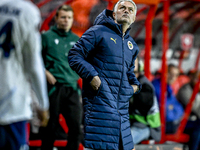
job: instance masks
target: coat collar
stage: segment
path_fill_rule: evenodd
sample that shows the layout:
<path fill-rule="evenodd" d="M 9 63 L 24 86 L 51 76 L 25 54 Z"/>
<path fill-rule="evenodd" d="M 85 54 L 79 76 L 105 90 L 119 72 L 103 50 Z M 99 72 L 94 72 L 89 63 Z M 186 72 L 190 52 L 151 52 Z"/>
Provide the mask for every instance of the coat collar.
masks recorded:
<path fill-rule="evenodd" d="M 54 26 L 53 27 L 52 25 L 51 30 L 55 32 L 60 36 L 64 36 L 62 37 L 67 36 L 71 33 L 71 31 L 70 29 L 67 33 L 65 30 L 59 29 L 58 29 L 56 25 Z"/>
<path fill-rule="evenodd" d="M 102 11 L 96 18 L 94 22 L 94 25 L 102 25 L 106 26 L 122 36 L 123 35 L 122 30 L 122 25 L 120 25 L 116 23 L 115 22 L 112 13 L 113 15 L 113 11 L 106 9 Z M 126 38 L 130 35 L 129 34 L 131 27 L 129 27 L 125 33 L 124 38 Z"/>

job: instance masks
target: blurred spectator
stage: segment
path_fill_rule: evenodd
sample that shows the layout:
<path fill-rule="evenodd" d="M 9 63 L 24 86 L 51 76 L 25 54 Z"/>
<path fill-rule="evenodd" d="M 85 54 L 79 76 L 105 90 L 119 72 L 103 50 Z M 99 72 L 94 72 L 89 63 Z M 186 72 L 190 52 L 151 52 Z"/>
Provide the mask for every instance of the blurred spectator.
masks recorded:
<path fill-rule="evenodd" d="M 42 61 L 41 52 L 41 43 L 40 39 L 39 26 L 41 22 L 41 18 L 39 9 L 33 4 L 29 1 L 17 0 L 1 0 L 0 3 L 0 73 L 0 141 L 0 150 L 29 150 L 28 146 L 26 126 L 27 121 L 32 118 L 31 101 L 31 87 L 33 90 L 37 97 L 39 105 L 38 104 L 37 110 L 38 116 L 40 120 L 39 125 L 46 126 L 48 122 L 49 114 L 48 112 L 49 104 L 47 92 L 46 81 L 44 70 L 44 65 Z"/>
<path fill-rule="evenodd" d="M 48 124 L 46 128 L 41 129 L 42 139 L 42 149 L 47 150 L 53 149 L 53 145 L 57 132 L 60 127 L 59 122 L 59 114 L 61 113 L 64 117 L 68 126 L 69 130 L 67 138 L 68 142 L 66 148 L 72 150 L 70 149 L 76 150 L 78 149 L 82 134 L 81 130 L 82 114 L 82 105 L 80 95 L 80 91 L 77 85 L 77 81 L 79 77 L 70 67 L 68 61 L 68 52 L 77 41 L 80 38 L 72 32 L 71 29 L 73 22 L 73 11 L 71 7 L 67 5 L 63 5 L 58 8 L 55 18 L 56 24 L 48 31 L 42 34 L 42 52 L 46 70 L 46 75 L 47 79 L 49 96 L 50 102 L 50 114 L 51 116 Z M 65 135 L 64 130 L 62 130 Z"/>
<path fill-rule="evenodd" d="M 193 104 L 191 113 L 185 129 L 185 132 L 190 134 L 190 138 L 189 145 L 190 150 L 198 150 L 198 146 L 200 143 L 200 91 L 198 94 L 197 92 L 196 98 Z M 184 107 L 186 107 L 192 95 L 194 87 L 197 82 L 199 78 L 199 71 L 190 71 L 188 77 L 189 75 L 190 81 L 190 82 L 182 86 L 178 92 L 177 97 L 178 100 L 182 103 Z"/>
<path fill-rule="evenodd" d="M 173 91 L 176 96 L 179 90 L 184 84 L 188 83 L 190 79 L 189 78 L 186 74 L 182 73 L 177 77 L 177 78 L 171 85 Z"/>
<path fill-rule="evenodd" d="M 135 75 L 140 83 L 142 84 L 142 88 L 140 92 L 140 93 L 133 95 L 133 99 L 130 102 L 130 110 L 131 126 L 131 131 L 133 139 L 134 144 L 137 144 L 144 140 L 152 139 L 157 142 L 160 141 L 161 135 L 160 124 L 161 126 L 160 117 L 159 108 L 154 88 L 152 84 L 144 75 L 144 66 L 143 62 L 138 60 L 138 57 L 135 62 L 135 67 L 134 71 Z"/>
<path fill-rule="evenodd" d="M 178 67 L 172 64 L 169 64 L 168 66 L 167 83 L 167 89 L 166 106 L 166 133 L 172 133 L 176 132 L 176 130 L 181 119 L 184 111 L 183 107 L 178 101 L 175 96 L 171 87 L 171 85 L 177 78 L 179 74 L 179 70 Z M 159 78 L 157 78 L 152 81 L 152 82 L 155 88 L 156 94 L 158 101 L 158 102 L 160 106 L 161 84 L 161 79 Z"/>

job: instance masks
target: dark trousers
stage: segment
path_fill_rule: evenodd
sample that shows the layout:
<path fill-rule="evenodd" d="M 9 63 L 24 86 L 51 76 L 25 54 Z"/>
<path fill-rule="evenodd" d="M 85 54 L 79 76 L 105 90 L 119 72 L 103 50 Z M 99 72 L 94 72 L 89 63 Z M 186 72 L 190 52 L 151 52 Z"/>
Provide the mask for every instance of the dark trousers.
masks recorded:
<path fill-rule="evenodd" d="M 65 85 L 56 84 L 55 86 L 50 85 L 48 88 L 50 94 L 49 98 L 50 102 L 50 119 L 48 124 L 47 127 L 43 128 L 40 129 L 41 138 L 42 140 L 42 144 L 41 149 L 44 150 L 52 150 L 53 148 L 53 144 L 56 139 L 55 140 L 56 134 L 56 132 L 60 125 L 58 121 L 59 121 L 59 114 L 61 113 L 64 117 L 66 121 L 66 123 L 69 129 L 67 139 L 68 143 L 65 149 L 70 150 L 78 150 L 79 145 L 82 135 L 81 125 L 82 117 L 82 104 L 80 101 L 80 97 L 77 91 L 74 91 L 73 88 L 64 86 Z"/>
<path fill-rule="evenodd" d="M 166 133 L 171 134 L 176 132 L 180 122 L 178 121 L 173 121 L 175 122 L 172 121 L 170 122 L 166 122 Z"/>
<path fill-rule="evenodd" d="M 190 135 L 190 139 L 188 145 L 189 143 L 189 150 L 200 150 L 200 146 L 199 148 L 200 144 L 200 119 L 195 120 L 197 121 L 188 121 L 185 129 L 185 133 L 189 134 Z"/>

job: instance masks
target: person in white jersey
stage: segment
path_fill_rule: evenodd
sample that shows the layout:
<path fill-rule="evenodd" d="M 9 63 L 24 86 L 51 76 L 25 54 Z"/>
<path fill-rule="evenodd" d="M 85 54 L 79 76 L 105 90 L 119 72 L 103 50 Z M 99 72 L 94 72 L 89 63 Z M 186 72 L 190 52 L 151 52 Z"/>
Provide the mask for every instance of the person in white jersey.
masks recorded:
<path fill-rule="evenodd" d="M 37 7 L 29 1 L 21 0 L 1 0 L 0 3 L 0 150 L 23 150 L 28 149 L 26 138 L 26 122 L 31 119 L 32 115 L 31 104 L 31 89 L 33 89 L 37 96 L 39 102 L 39 106 L 41 122 L 41 126 L 45 126 L 47 124 L 49 116 L 48 112 L 49 104 L 47 93 L 45 73 L 44 72 L 44 67 L 41 55 L 41 44 L 40 37 L 39 28 L 41 17 L 40 13 Z"/>

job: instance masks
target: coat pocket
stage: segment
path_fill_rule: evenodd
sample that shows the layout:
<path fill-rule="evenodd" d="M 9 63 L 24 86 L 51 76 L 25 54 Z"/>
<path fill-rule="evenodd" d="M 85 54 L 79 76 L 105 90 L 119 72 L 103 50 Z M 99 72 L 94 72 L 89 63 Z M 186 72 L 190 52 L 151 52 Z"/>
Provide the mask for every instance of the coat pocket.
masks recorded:
<path fill-rule="evenodd" d="M 102 88 L 103 84 L 101 81 L 101 84 L 99 88 L 96 93 L 96 96 L 98 96 Z"/>

